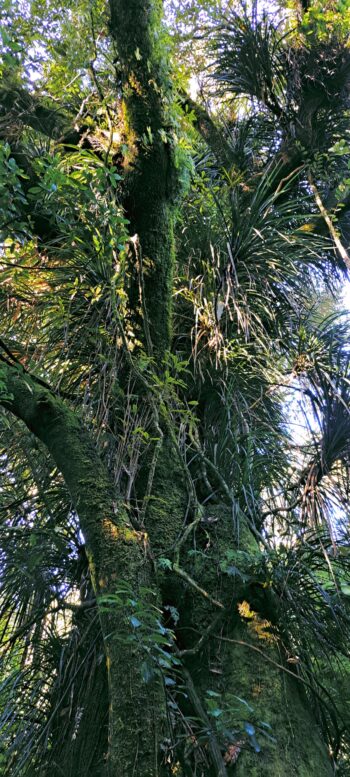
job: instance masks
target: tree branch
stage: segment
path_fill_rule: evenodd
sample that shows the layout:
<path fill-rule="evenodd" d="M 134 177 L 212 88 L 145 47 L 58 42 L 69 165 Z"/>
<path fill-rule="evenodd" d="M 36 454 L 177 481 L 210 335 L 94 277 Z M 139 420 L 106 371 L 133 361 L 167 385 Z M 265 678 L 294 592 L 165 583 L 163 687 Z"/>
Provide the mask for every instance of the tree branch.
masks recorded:
<path fill-rule="evenodd" d="M 215 156 L 218 162 L 228 169 L 232 166 L 233 160 L 231 147 L 225 138 L 223 133 L 215 122 L 205 108 L 195 101 L 187 94 L 184 92 L 180 95 L 183 106 L 189 110 L 193 115 L 195 120 L 194 123 L 197 130 Z"/>
<path fill-rule="evenodd" d="M 51 108 L 41 103 L 36 97 L 20 87 L 10 88 L 3 86 L 0 90 L 0 137 L 6 139 L 11 137 L 11 121 L 15 124 L 19 122 L 53 139 L 58 139 L 67 128 L 69 121 L 60 108 Z"/>
<path fill-rule="evenodd" d="M 45 444 L 62 474 L 71 494 L 76 509 L 80 517 L 82 530 L 89 549 L 94 553 L 95 571 L 104 568 L 99 548 L 107 526 L 102 523 L 113 519 L 113 527 L 118 520 L 114 513 L 113 491 L 109 477 L 87 432 L 77 414 L 73 412 L 65 402 L 29 376 L 21 366 L 0 361 L 0 404 L 25 423 L 28 429 Z M 121 524 L 126 517 L 121 515 Z M 98 586 L 98 582 L 95 578 L 94 584 Z"/>

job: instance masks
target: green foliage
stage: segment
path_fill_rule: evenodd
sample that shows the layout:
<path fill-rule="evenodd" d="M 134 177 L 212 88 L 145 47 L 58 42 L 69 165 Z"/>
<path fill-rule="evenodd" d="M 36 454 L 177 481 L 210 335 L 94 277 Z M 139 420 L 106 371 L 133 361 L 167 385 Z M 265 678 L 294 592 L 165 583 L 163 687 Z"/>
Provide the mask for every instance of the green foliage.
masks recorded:
<path fill-rule="evenodd" d="M 328 40 L 337 36 L 341 39 L 347 39 L 349 34 L 350 16 L 349 0 L 339 0 L 334 3 L 325 3 L 317 1 L 312 3 L 303 16 L 301 28 L 307 36 L 315 36 L 322 41 Z"/>
<path fill-rule="evenodd" d="M 22 234 L 26 234 L 27 228 L 25 224 L 21 219 L 21 211 L 26 203 L 26 198 L 23 189 L 23 180 L 27 177 L 18 166 L 15 159 L 11 155 L 11 150 L 9 144 L 5 143 L 0 143 L 0 195 L 1 199 L 0 216 L 0 234 L 3 238 L 9 235 L 16 237 Z"/>
<path fill-rule="evenodd" d="M 276 741 L 272 735 L 271 728 L 268 723 L 261 721 L 257 721 L 257 717 L 252 707 L 243 699 L 235 695 L 227 696 L 222 704 L 219 693 L 211 690 L 206 691 L 206 704 L 209 716 L 216 720 L 218 731 L 225 741 L 234 745 L 238 743 L 239 748 L 246 747 L 252 748 L 256 753 L 260 753 L 263 748 L 264 738 L 276 745 Z"/>
<path fill-rule="evenodd" d="M 109 635 L 112 640 L 117 639 L 123 643 L 130 642 L 141 648 L 144 658 L 140 666 L 141 679 L 145 684 L 149 683 L 156 673 L 160 673 L 166 687 L 176 686 L 176 682 L 171 674 L 181 666 L 181 662 L 171 650 L 174 640 L 174 632 L 162 624 L 162 611 L 152 603 L 154 592 L 140 586 L 138 598 L 134 598 L 135 594 L 128 584 L 122 581 L 115 594 L 111 594 L 99 597 L 99 604 L 109 613 L 113 607 L 118 613 L 118 622 L 128 620 L 132 627 L 132 632 L 124 635 L 119 628 L 118 633 Z M 172 607 L 172 617 L 176 616 L 176 611 Z"/>

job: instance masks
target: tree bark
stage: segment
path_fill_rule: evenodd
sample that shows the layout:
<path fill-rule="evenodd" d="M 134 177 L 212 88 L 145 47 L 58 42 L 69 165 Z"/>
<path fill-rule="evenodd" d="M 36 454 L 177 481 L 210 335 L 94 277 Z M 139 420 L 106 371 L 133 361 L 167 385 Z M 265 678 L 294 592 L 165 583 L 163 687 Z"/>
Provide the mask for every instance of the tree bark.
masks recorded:
<path fill-rule="evenodd" d="M 0 366 L 0 403 L 20 419 L 44 443 L 63 476 L 80 519 L 81 529 L 85 539 L 92 581 L 97 598 L 115 593 L 120 586 L 128 585 L 136 600 L 140 595 L 140 589 L 156 590 L 147 545 L 147 534 L 137 531 L 130 525 L 123 506 L 116 507 L 115 496 L 108 473 L 95 448 L 90 436 L 77 415 L 61 400 L 33 380 L 19 367 L 2 362 Z M 134 638 L 134 630 L 126 607 L 115 607 L 99 607 L 106 656 L 109 688 L 109 740 L 108 771 L 109 777 L 154 776 L 158 774 L 159 738 L 163 729 L 164 709 L 163 687 L 159 675 L 155 674 L 147 685 L 142 680 L 140 667 L 145 657 L 142 646 Z"/>
<path fill-rule="evenodd" d="M 125 133 L 128 152 L 125 159 L 126 187 L 125 207 L 130 223 L 131 234 L 137 236 L 137 246 L 131 259 L 134 264 L 135 284 L 137 291 L 133 291 L 132 303 L 137 302 L 139 285 L 143 286 L 142 292 L 143 298 L 141 315 L 149 329 L 150 338 L 153 349 L 161 355 L 169 348 L 171 335 L 171 303 L 174 260 L 174 245 L 173 230 L 174 208 L 178 184 L 178 177 L 175 165 L 175 141 L 171 116 L 172 100 L 171 83 L 166 54 L 162 45 L 161 13 L 163 4 L 158 0 L 111 0 L 111 33 L 116 42 L 119 57 L 123 94 L 123 106 Z"/>
<path fill-rule="evenodd" d="M 223 712 L 216 720 L 217 737 L 229 775 L 232 768 L 239 777 L 266 777 L 272 775 L 279 777 L 331 777 L 333 771 L 324 741 L 302 682 L 293 672 L 293 663 L 287 664 L 273 629 L 266 619 L 266 613 L 259 613 L 254 587 L 240 578 L 219 573 L 214 560 L 224 558 L 225 550 L 237 548 L 237 541 L 234 537 L 226 506 L 211 506 L 210 515 L 215 521 L 207 530 L 211 554 L 197 554 L 190 572 L 210 594 L 224 604 L 225 610 L 211 629 L 215 616 L 212 604 L 189 588 L 179 624 L 179 633 L 183 649 L 183 659 L 201 700 L 208 699 L 207 691 L 217 693 L 216 706 Z M 242 523 L 238 548 L 252 555 L 260 552 L 257 541 Z M 254 737 L 248 735 L 246 724 L 254 725 Z M 207 639 L 200 641 L 207 632 Z M 212 776 L 219 773 L 213 769 Z"/>

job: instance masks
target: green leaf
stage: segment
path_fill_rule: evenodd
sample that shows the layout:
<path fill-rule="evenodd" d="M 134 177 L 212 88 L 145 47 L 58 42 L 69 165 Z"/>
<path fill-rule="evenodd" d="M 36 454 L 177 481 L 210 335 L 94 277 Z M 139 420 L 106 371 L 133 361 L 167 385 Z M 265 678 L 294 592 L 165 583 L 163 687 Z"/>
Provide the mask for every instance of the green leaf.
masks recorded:
<path fill-rule="evenodd" d="M 130 621 L 132 625 L 135 629 L 140 628 L 142 624 L 140 620 L 134 615 L 133 614 L 130 618 Z"/>
<path fill-rule="evenodd" d="M 168 676 L 166 676 L 165 675 L 164 680 L 165 685 L 171 687 L 176 685 L 176 681 L 172 678 Z"/>
<path fill-rule="evenodd" d="M 223 710 L 219 708 L 213 708 L 215 709 L 209 710 L 210 717 L 211 716 L 215 718 L 218 718 L 223 714 Z"/>

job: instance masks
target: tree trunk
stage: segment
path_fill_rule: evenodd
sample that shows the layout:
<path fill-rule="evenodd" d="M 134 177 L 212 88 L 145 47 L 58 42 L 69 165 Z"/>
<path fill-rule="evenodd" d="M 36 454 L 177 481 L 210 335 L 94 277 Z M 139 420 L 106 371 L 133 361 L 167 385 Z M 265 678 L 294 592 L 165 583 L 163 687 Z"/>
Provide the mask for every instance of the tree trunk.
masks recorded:
<path fill-rule="evenodd" d="M 116 42 L 119 58 L 123 95 L 123 114 L 125 138 L 128 149 L 124 162 L 126 177 L 125 207 L 130 223 L 131 234 L 134 238 L 131 260 L 135 287 L 131 291 L 133 309 L 142 296 L 140 316 L 143 320 L 143 331 L 141 336 L 148 350 L 152 348 L 161 355 L 170 346 L 171 324 L 171 304 L 174 255 L 173 225 L 175 200 L 178 187 L 178 177 L 175 165 L 175 138 L 172 126 L 172 96 L 169 66 L 162 42 L 162 29 L 161 25 L 162 3 L 158 0 L 111 0 L 111 32 Z"/>
<path fill-rule="evenodd" d="M 244 550 L 251 555 L 260 551 L 257 542 L 246 526 L 241 527 L 239 545 L 234 537 L 228 508 L 223 505 L 209 508 L 213 526 L 206 525 L 206 543 L 212 548 L 209 554 L 198 553 L 188 571 L 212 597 L 224 604 L 225 609 L 223 613 L 188 586 L 181 613 L 178 632 L 185 665 L 205 709 L 210 703 L 220 711 L 210 718 L 228 773 L 256 777 L 288 777 L 293 774 L 297 777 L 329 777 L 334 771 L 302 681 L 293 675 L 293 664 L 286 664 L 283 653 L 265 614 L 257 612 L 256 597 L 251 586 L 239 578 L 220 573 L 218 563 L 228 548 Z M 220 774 L 212 762 L 210 776 Z M 195 541 L 199 551 L 202 544 L 200 534 Z"/>
<path fill-rule="evenodd" d="M 258 622 L 252 619 L 249 627 L 237 613 L 237 604 L 242 604 L 245 589 L 233 585 L 229 577 L 219 573 L 211 558 L 200 553 L 189 567 L 187 554 L 183 552 L 185 578 L 171 577 L 172 583 L 162 587 L 166 602 L 180 607 L 181 648 L 195 653 L 184 657 L 184 680 L 187 685 L 187 702 L 196 716 L 202 715 L 202 724 L 208 732 L 208 744 L 213 775 L 225 775 L 224 759 L 236 758 L 236 774 L 268 775 L 272 773 L 283 777 L 292 774 L 302 777 L 328 777 L 332 770 L 316 724 L 296 680 L 277 665 L 281 663 L 273 641 L 266 634 L 262 640 Z M 157 596 L 157 588 L 147 548 L 147 535 L 132 528 L 122 507 L 116 511 L 113 491 L 106 471 L 86 431 L 77 417 L 63 402 L 26 375 L 22 369 L 1 363 L 1 403 L 23 421 L 32 432 L 44 442 L 64 477 L 79 515 L 87 549 L 92 579 L 97 597 L 113 595 L 127 584 L 134 596 L 143 598 L 144 607 L 154 604 L 151 591 Z M 142 642 L 137 641 L 126 601 L 120 607 L 113 605 L 113 597 L 109 606 L 99 608 L 106 653 L 110 701 L 108 774 L 112 777 L 154 777 L 161 773 L 159 750 L 164 731 L 165 711 L 163 688 L 157 672 L 145 684 L 140 669 L 146 656 Z M 155 481 L 160 506 L 159 529 L 164 541 L 157 551 L 169 554 L 176 546 L 176 530 L 181 522 L 186 490 L 181 488 L 181 472 L 173 490 L 176 497 L 168 534 L 164 498 L 170 484 L 161 461 Z M 220 558 L 223 547 L 233 546 L 232 528 L 224 508 L 217 508 L 218 523 L 211 539 L 214 557 Z M 205 705 L 208 690 L 218 694 L 230 729 L 237 732 L 233 742 L 207 717 Z M 213 623 L 214 600 L 224 605 L 223 621 L 226 625 L 227 641 L 214 632 L 197 655 L 195 644 Z M 151 510 L 149 520 L 156 547 L 156 511 Z M 209 594 L 208 599 L 192 586 L 194 577 Z M 255 543 L 243 532 L 240 539 L 250 550 Z M 255 726 L 255 738 L 242 726 L 243 721 Z M 254 752 L 255 739 L 262 751 Z M 276 739 L 275 744 L 266 737 L 266 733 Z"/>
<path fill-rule="evenodd" d="M 247 736 L 238 756 L 235 773 L 241 777 L 248 774 L 252 777 L 266 777 L 272 774 L 277 777 L 288 777 L 293 774 L 299 777 L 323 776 L 328 777 L 334 773 L 319 729 L 316 723 L 302 683 L 288 673 L 288 664 L 283 671 L 283 657 L 269 637 L 262 637 L 257 618 L 249 623 L 239 623 L 233 632 L 236 643 L 223 643 L 221 654 L 225 681 L 225 691 L 224 698 L 230 703 L 234 702 L 243 717 L 247 714 L 244 705 L 231 698 L 232 694 L 246 701 L 254 712 L 247 715 L 248 722 L 252 720 L 256 732 L 253 736 Z"/>
<path fill-rule="evenodd" d="M 76 415 L 58 398 L 27 376 L 21 368 L 0 363 L 0 402 L 25 423 L 29 430 L 44 442 L 61 472 L 70 491 L 74 506 L 79 516 L 86 547 L 92 581 L 97 600 L 102 596 L 114 595 L 118 588 L 128 586 L 136 600 L 140 595 L 140 589 L 156 590 L 148 549 L 147 535 L 132 528 L 122 505 L 117 509 L 114 495 L 109 476 L 87 432 Z M 158 674 L 154 674 L 147 685 L 141 679 L 141 665 L 145 655 L 141 644 L 134 639 L 134 630 L 127 607 L 116 607 L 112 599 L 110 605 L 99 607 L 106 656 L 109 688 L 109 740 L 108 773 L 111 777 L 125 777 L 140 774 L 150 777 L 158 774 L 159 739 L 162 735 L 164 716 L 164 696 L 162 683 Z M 147 594 L 142 593 L 143 599 L 147 599 Z"/>

